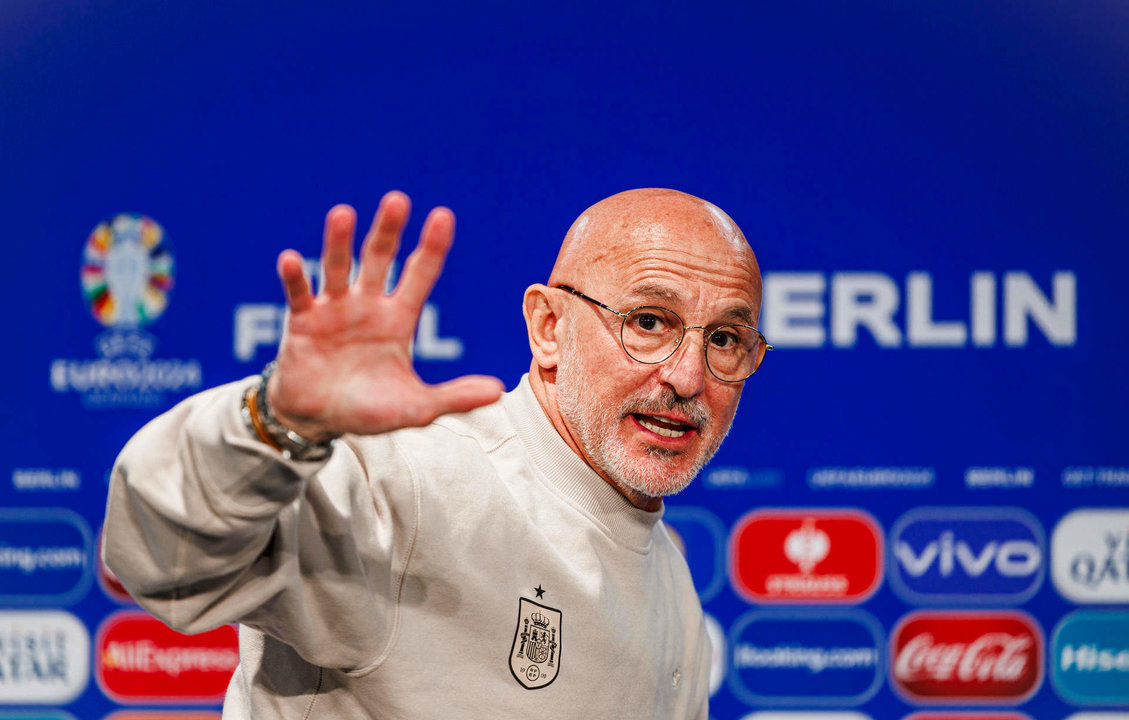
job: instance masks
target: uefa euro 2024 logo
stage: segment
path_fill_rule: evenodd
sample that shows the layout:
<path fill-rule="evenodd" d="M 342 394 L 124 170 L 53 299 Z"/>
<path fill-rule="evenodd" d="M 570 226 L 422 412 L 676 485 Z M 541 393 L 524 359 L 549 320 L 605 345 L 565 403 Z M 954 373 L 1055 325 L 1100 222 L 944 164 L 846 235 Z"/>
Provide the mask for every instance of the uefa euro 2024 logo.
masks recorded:
<path fill-rule="evenodd" d="M 168 303 L 168 295 L 173 285 L 174 258 L 163 229 L 157 222 L 143 215 L 121 214 L 109 221 L 100 223 L 89 236 L 85 246 L 81 280 L 84 297 L 95 319 L 106 327 L 137 327 L 149 324 L 163 313 Z"/>
<path fill-rule="evenodd" d="M 174 281 L 174 258 L 171 246 L 160 224 L 145 215 L 124 213 L 97 224 L 84 245 L 81 284 L 84 299 L 93 317 L 108 329 L 95 338 L 95 347 L 101 357 L 94 359 L 55 359 L 51 367 L 51 385 L 56 392 L 77 392 L 87 407 L 154 407 L 163 404 L 166 393 L 192 391 L 202 386 L 202 370 L 199 360 L 152 358 L 157 342 L 156 337 L 141 329 L 157 320 L 167 308 Z"/>

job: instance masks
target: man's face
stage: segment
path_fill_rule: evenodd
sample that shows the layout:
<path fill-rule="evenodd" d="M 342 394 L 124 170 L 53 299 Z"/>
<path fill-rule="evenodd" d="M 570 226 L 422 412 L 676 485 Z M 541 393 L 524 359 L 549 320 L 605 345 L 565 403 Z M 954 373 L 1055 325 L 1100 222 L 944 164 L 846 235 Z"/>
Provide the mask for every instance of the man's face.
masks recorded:
<path fill-rule="evenodd" d="M 556 378 L 558 407 L 590 464 L 614 482 L 650 497 L 666 496 L 684 489 L 719 447 L 733 420 L 743 383 L 725 383 L 712 376 L 705 363 L 703 330 L 690 330 L 674 355 L 661 364 L 643 364 L 630 358 L 619 343 L 621 318 L 580 298 L 568 298 L 569 322 L 563 335 Z M 703 233 L 699 238 L 673 237 L 652 227 L 647 237 L 629 237 L 599 253 L 592 263 L 600 272 L 577 289 L 623 313 L 642 305 L 662 306 L 675 311 L 688 326 L 713 326 L 736 322 L 755 325 L 760 303 L 752 292 L 755 262 L 730 240 Z"/>

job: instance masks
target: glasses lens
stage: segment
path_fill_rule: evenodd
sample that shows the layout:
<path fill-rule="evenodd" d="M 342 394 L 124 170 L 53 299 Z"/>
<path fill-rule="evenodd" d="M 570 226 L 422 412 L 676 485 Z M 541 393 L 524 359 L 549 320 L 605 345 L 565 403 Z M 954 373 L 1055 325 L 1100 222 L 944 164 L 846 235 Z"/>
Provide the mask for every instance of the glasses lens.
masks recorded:
<path fill-rule="evenodd" d="M 750 327 L 741 325 L 729 325 L 719 327 L 712 331 L 707 341 L 706 360 L 712 372 L 721 379 L 731 381 L 743 380 L 755 372 L 764 356 L 767 347 L 760 333 Z"/>
<path fill-rule="evenodd" d="M 664 308 L 647 306 L 633 309 L 624 320 L 621 335 L 624 348 L 631 357 L 641 362 L 650 363 L 660 362 L 670 356 L 676 349 L 683 336 L 684 326 L 678 315 Z"/>

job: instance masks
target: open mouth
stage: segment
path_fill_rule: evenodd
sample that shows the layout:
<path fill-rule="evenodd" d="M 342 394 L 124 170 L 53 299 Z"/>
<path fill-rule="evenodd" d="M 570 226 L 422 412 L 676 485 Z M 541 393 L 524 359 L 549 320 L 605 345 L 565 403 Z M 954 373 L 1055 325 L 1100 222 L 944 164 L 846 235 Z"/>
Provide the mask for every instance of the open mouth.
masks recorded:
<path fill-rule="evenodd" d="M 661 417 L 650 415 L 636 414 L 632 416 L 642 427 L 660 436 L 670 438 L 678 438 L 695 429 L 693 426 L 668 418 Z"/>

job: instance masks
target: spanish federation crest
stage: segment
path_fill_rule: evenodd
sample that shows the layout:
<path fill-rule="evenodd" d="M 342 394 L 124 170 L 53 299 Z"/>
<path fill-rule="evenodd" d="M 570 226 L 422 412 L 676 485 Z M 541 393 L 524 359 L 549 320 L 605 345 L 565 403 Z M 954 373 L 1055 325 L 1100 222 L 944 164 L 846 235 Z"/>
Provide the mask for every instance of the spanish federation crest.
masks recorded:
<path fill-rule="evenodd" d="M 542 688 L 552 683 L 558 675 L 561 658 L 561 635 L 562 613 L 558 610 L 521 597 L 514 640 L 510 656 L 510 669 L 516 680 L 527 689 L 534 690 Z"/>

